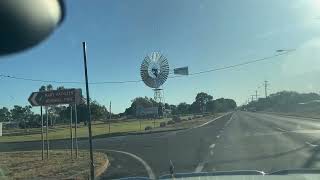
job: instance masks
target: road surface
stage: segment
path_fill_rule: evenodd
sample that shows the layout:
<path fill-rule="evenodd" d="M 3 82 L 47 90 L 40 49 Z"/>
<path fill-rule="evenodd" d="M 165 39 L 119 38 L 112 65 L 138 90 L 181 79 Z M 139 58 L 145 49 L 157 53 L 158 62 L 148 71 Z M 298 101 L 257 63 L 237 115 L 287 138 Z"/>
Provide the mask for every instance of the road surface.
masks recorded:
<path fill-rule="evenodd" d="M 111 156 L 111 166 L 108 172 L 103 175 L 107 178 L 116 178 L 130 176 L 157 176 L 169 173 L 169 162 L 172 161 L 175 167 L 175 172 L 207 172 L 225 170 L 259 170 L 267 172 L 285 169 L 302 168 L 316 168 L 320 166 L 320 146 L 320 120 L 304 118 L 283 116 L 268 114 L 245 112 L 238 111 L 214 120 L 211 122 L 200 127 L 181 131 L 139 135 L 124 136 L 109 138 L 94 139 L 94 148 L 105 152 Z M 27 143 L 0 143 L 0 151 L 26 150 L 39 149 L 41 146 L 40 142 L 31 142 Z M 69 148 L 69 141 L 54 141 L 50 143 L 52 148 Z M 88 144 L 87 139 L 79 142 L 79 148 L 88 148 Z"/>

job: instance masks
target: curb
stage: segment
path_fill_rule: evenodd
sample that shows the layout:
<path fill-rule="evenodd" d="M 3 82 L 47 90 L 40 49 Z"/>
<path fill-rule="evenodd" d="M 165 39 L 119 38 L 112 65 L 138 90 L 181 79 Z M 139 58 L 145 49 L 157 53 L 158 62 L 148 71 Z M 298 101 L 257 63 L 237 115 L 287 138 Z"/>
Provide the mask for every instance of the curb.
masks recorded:
<path fill-rule="evenodd" d="M 100 167 L 101 168 L 95 169 L 94 173 L 95 171 L 95 178 L 98 178 L 106 171 L 110 164 L 109 165 L 109 160 L 105 152 L 104 155 L 104 156 L 106 160 L 105 159 L 105 163 Z M 83 171 L 82 171 L 76 174 L 70 176 L 66 178 L 62 178 L 66 180 L 73 179 L 78 179 L 76 178 L 82 174 L 86 173 L 90 173 L 89 170 L 85 170 Z M 98 151 L 99 152 L 103 153 L 104 152 Z"/>
<path fill-rule="evenodd" d="M 109 160 L 106 154 L 104 153 L 105 158 L 106 160 L 104 164 L 102 165 L 104 166 L 102 166 L 96 170 L 95 171 L 95 177 L 97 178 L 101 176 L 107 169 L 109 166 Z"/>

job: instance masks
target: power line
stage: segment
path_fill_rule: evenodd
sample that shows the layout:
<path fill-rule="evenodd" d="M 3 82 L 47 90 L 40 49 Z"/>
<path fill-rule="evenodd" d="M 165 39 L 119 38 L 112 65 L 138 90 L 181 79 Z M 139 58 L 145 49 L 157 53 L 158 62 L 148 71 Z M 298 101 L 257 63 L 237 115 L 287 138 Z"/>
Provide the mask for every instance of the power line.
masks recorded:
<path fill-rule="evenodd" d="M 75 81 L 64 81 L 46 80 L 35 79 L 19 77 L 8 75 L 0 74 L 0 77 L 8 78 L 12 79 L 21 80 L 37 82 L 49 83 L 66 84 L 82 84 L 85 82 Z M 116 84 L 127 83 L 140 82 L 143 80 L 129 80 L 127 81 L 110 81 L 94 82 L 89 83 L 91 84 Z"/>
<path fill-rule="evenodd" d="M 292 52 L 296 50 L 290 50 L 288 51 L 283 52 L 285 53 L 281 53 L 266 57 L 254 60 L 248 61 L 241 63 L 233 65 L 223 67 L 219 68 L 211 69 L 207 70 L 194 73 L 188 74 L 191 75 L 196 75 L 206 73 L 222 70 L 233 68 L 246 65 L 249 64 L 255 63 L 257 62 L 270 60 L 276 57 L 284 55 Z"/>
<path fill-rule="evenodd" d="M 210 69 L 189 74 L 189 76 L 191 76 L 208 73 L 217 71 L 229 69 L 246 65 L 263 61 L 271 60 L 276 57 L 284 55 L 292 52 L 295 51 L 294 48 L 293 50 L 289 50 L 284 52 L 285 53 L 281 53 L 266 57 L 258 59 L 252 60 L 237 64 L 226 66 L 223 67 Z M 78 81 L 62 81 L 50 80 L 46 80 L 27 78 L 14 76 L 10 75 L 0 74 L 0 77 L 12 79 L 28 81 L 37 82 L 47 83 L 66 84 L 84 84 L 84 82 Z M 88 84 L 92 84 L 95 85 L 102 84 L 116 84 L 135 83 L 142 82 L 142 80 L 127 80 L 125 81 L 106 81 L 92 82 Z M 182 76 L 176 75 L 178 76 L 170 76 L 167 78 L 173 78 L 184 77 L 186 76 Z"/>

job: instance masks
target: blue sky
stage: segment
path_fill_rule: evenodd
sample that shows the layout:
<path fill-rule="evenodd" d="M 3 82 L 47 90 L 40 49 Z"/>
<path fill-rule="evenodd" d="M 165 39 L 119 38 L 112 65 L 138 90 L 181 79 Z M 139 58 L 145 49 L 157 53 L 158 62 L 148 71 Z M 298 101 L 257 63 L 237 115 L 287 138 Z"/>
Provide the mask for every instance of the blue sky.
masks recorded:
<path fill-rule="evenodd" d="M 49 80 L 68 81 L 84 81 L 83 62 L 81 42 L 87 41 L 89 77 L 90 82 L 106 81 L 140 80 L 139 67 L 145 55 L 154 51 L 159 51 L 167 57 L 171 68 L 189 65 L 190 73 L 213 68 L 217 68 L 273 55 L 277 49 L 298 49 L 289 55 L 278 57 L 273 60 L 217 72 L 168 80 L 164 85 L 165 101 L 171 104 L 182 102 L 192 103 L 197 92 L 206 92 L 217 98 L 223 97 L 235 99 L 238 104 L 243 104 L 256 89 L 263 96 L 263 88 L 258 88 L 267 79 L 270 83 L 270 92 L 275 92 L 281 90 L 294 90 L 302 92 L 319 92 L 320 85 L 317 80 L 320 74 L 320 37 L 320 13 L 320 2 L 316 0 L 265 0 L 261 1 L 251 0 L 236 1 L 232 0 L 156 0 L 105 0 L 95 1 L 79 0 L 75 1 L 66 1 L 67 13 L 65 21 L 59 29 L 43 43 L 32 49 L 12 56 L 0 57 L 0 73 L 28 78 Z M 130 105 L 132 99 L 139 96 L 153 96 L 153 91 L 142 83 L 130 83 L 126 84 L 113 84 L 91 85 L 90 89 L 91 97 L 100 103 L 107 105 L 111 100 L 114 112 L 121 112 Z M 32 91 L 36 91 L 43 83 L 1 78 L 1 106 L 28 105 L 27 99 Z M 56 87 L 62 85 L 68 88 L 75 87 L 85 88 L 78 84 L 52 84 Z"/>

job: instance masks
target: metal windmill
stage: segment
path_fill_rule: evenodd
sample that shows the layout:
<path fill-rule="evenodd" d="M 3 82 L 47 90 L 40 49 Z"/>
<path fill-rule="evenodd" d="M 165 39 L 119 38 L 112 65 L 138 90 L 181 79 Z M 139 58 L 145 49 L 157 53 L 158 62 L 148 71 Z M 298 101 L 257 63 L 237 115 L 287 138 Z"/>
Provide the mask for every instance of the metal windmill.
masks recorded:
<path fill-rule="evenodd" d="M 154 100 L 157 102 L 164 104 L 164 102 L 163 89 L 160 88 L 165 82 L 168 78 L 170 69 L 169 68 L 169 64 L 167 58 L 158 52 L 154 52 L 145 57 L 141 65 L 140 72 L 141 77 L 143 81 L 146 85 L 154 90 Z M 174 69 L 174 74 L 184 75 L 188 75 L 188 67 L 181 67 L 183 68 L 178 68 Z"/>

